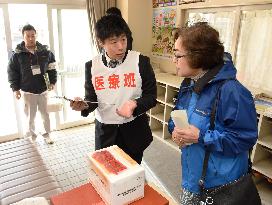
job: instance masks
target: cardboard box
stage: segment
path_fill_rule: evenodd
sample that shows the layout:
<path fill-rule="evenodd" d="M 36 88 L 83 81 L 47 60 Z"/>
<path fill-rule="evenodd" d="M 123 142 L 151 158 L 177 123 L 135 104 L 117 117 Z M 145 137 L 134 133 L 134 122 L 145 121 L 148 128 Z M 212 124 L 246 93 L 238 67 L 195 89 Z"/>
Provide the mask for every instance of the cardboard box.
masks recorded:
<path fill-rule="evenodd" d="M 91 183 L 88 183 L 76 188 L 75 188 L 71 190 L 57 195 L 50 198 L 51 205 L 105 205 L 105 204 L 101 198 L 95 190 Z M 167 199 L 166 199 L 156 191 L 148 185 L 145 185 L 144 189 L 145 195 L 145 197 L 130 204 L 133 205 L 169 205 L 169 203 Z"/>
<path fill-rule="evenodd" d="M 88 155 L 88 160 L 89 158 L 91 168 L 90 173 L 90 181 L 97 192 L 103 200 L 107 205 L 119 205 L 128 204 L 140 199 L 144 197 L 144 182 L 145 176 L 144 169 L 132 159 L 116 145 L 110 147 L 98 150 Z"/>

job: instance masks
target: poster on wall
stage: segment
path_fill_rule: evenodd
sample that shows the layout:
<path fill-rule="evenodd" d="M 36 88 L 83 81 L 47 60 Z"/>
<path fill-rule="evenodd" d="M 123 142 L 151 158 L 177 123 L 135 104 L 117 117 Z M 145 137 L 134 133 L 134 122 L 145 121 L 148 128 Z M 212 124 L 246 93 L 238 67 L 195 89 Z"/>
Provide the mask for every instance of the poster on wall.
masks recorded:
<path fill-rule="evenodd" d="M 172 6 L 178 5 L 177 4 L 177 0 L 153 0 L 153 8 L 161 7 Z"/>
<path fill-rule="evenodd" d="M 173 32 L 171 32 L 175 29 L 176 19 L 176 9 L 170 8 L 163 8 L 159 9 L 153 10 L 153 14 L 152 35 L 152 55 L 157 56 L 171 58 L 173 53 L 172 51 L 174 44 Z"/>
<path fill-rule="evenodd" d="M 194 3 L 201 2 L 205 2 L 205 0 L 179 0 L 179 5 L 184 4 Z"/>

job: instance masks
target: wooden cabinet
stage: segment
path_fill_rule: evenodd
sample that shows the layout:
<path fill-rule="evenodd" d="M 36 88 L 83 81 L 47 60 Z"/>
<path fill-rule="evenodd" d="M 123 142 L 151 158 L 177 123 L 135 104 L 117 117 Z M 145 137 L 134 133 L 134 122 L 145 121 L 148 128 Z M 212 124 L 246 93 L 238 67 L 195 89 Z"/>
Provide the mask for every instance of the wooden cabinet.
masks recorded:
<path fill-rule="evenodd" d="M 258 132 L 259 136 L 256 144 L 254 147 L 251 157 L 253 165 L 252 169 L 258 172 L 257 177 L 258 181 L 257 186 L 262 199 L 263 204 L 270 204 L 271 202 L 272 186 L 272 115 L 268 113 L 264 109 L 260 110 L 257 106 L 258 118 Z"/>
<path fill-rule="evenodd" d="M 182 78 L 171 74 L 165 73 L 156 73 L 157 87 L 157 105 L 149 111 L 148 110 L 148 114 L 150 117 L 150 126 L 154 137 L 156 137 L 160 140 L 166 143 L 176 149 L 179 150 L 178 146 L 171 140 L 171 136 L 168 131 L 168 123 L 170 116 L 171 111 L 174 107 L 175 100 L 178 94 L 178 92 L 180 85 L 182 81 Z"/>

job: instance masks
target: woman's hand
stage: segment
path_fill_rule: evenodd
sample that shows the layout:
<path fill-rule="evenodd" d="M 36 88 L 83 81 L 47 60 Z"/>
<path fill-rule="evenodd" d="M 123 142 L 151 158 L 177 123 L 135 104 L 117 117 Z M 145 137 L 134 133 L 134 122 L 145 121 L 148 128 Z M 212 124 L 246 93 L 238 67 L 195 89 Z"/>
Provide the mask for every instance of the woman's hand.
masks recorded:
<path fill-rule="evenodd" d="M 198 143 L 199 135 L 200 130 L 194 126 L 192 125 L 190 125 L 186 128 L 181 129 L 177 127 L 175 127 L 173 132 L 172 133 L 172 139 L 179 147 L 183 147 L 187 145 L 188 144 L 194 143 Z"/>

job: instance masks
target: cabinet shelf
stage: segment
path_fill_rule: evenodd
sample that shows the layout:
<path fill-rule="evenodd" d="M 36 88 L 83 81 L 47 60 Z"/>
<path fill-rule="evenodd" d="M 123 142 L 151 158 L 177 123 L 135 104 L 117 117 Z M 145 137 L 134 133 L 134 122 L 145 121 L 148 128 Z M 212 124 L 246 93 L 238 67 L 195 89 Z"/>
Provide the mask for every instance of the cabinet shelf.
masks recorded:
<path fill-rule="evenodd" d="M 176 106 L 172 103 L 166 103 L 166 105 L 172 108 L 174 108 Z"/>
<path fill-rule="evenodd" d="M 262 199 L 262 204 L 271 204 L 271 198 L 272 188 L 271 184 L 266 181 L 267 180 L 263 180 L 255 185 L 257 186 L 261 199 Z"/>
<path fill-rule="evenodd" d="M 257 143 L 269 148 L 272 149 L 272 135 L 268 135 L 270 136 L 264 136 L 260 137 Z"/>
<path fill-rule="evenodd" d="M 155 73 L 157 82 L 156 84 L 157 88 L 157 105 L 149 111 L 149 121 L 153 136 L 156 137 L 168 145 L 176 149 L 177 150 L 179 150 L 178 146 L 171 140 L 171 136 L 169 132 L 168 131 L 168 123 L 172 109 L 174 108 L 174 98 L 176 98 L 177 97 L 179 88 L 183 79 L 183 78 L 170 74 L 166 73 Z"/>
<path fill-rule="evenodd" d="M 158 129 L 154 129 L 153 131 L 152 129 L 152 134 L 153 136 L 158 138 L 161 139 L 162 139 L 162 132 L 163 134 L 162 130 Z"/>
<path fill-rule="evenodd" d="M 165 101 L 166 86 L 166 85 L 159 82 L 157 82 L 157 101 L 160 101 L 158 102 L 164 103 Z"/>
<path fill-rule="evenodd" d="M 163 123 L 164 121 L 164 106 L 165 108 L 164 104 L 163 104 L 159 102 L 155 107 L 151 109 L 151 117 L 155 118 Z"/>
<path fill-rule="evenodd" d="M 272 178 L 272 171 L 271 173 L 272 167 L 272 157 L 265 159 L 260 161 L 253 165 L 253 169 L 270 178 L 271 180 Z"/>
<path fill-rule="evenodd" d="M 271 179 L 272 179 L 272 171 L 271 173 L 272 167 L 272 149 L 270 149 L 264 146 L 260 145 L 259 140 L 255 147 L 255 150 L 253 158 L 253 169 L 267 177 Z"/>
<path fill-rule="evenodd" d="M 174 106 L 175 100 L 177 98 L 178 94 L 178 89 L 174 87 L 168 85 L 166 91 L 166 104 L 170 105 L 171 107 Z"/>
<path fill-rule="evenodd" d="M 169 85 L 174 87 L 179 88 L 183 79 L 183 78 L 167 73 L 157 73 L 156 76 L 157 83 L 158 82 Z"/>
<path fill-rule="evenodd" d="M 152 115 L 150 116 L 162 122 L 163 124 L 164 119 L 163 121 L 164 115 L 163 113 L 157 113 L 159 114 Z"/>
<path fill-rule="evenodd" d="M 158 120 L 153 117 L 151 117 L 150 120 L 150 125 L 152 133 L 152 135 L 157 137 L 159 138 L 163 138 L 163 124 L 162 122 Z"/>
<path fill-rule="evenodd" d="M 164 96 L 157 96 L 157 101 L 161 103 L 164 103 Z"/>

